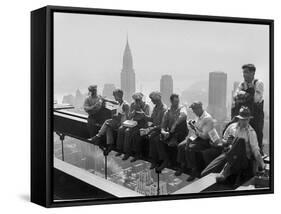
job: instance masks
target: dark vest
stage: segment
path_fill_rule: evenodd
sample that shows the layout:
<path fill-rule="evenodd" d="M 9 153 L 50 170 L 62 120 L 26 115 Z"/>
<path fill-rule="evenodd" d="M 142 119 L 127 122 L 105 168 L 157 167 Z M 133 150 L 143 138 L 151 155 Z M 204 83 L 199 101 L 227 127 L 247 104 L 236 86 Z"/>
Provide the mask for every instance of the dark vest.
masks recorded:
<path fill-rule="evenodd" d="M 253 117 L 261 116 L 261 113 L 263 116 L 263 106 L 264 101 L 263 101 L 259 103 L 254 103 L 254 98 L 256 86 L 256 84 L 258 80 L 256 78 L 253 85 L 255 86 L 242 90 L 249 94 L 249 96 L 243 101 L 245 102 L 239 103 L 235 102 L 235 103 L 231 110 L 231 118 L 232 118 L 237 115 L 238 115 L 239 111 L 242 106 L 245 106 L 249 108 Z"/>

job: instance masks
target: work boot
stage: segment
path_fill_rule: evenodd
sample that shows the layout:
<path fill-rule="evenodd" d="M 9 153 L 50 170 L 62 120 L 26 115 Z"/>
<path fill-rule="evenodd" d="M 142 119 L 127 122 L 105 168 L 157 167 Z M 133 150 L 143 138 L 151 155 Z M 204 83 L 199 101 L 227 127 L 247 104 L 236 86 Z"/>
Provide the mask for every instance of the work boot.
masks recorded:
<path fill-rule="evenodd" d="M 173 174 L 176 176 L 181 176 L 183 172 L 184 171 L 180 168 Z"/>
<path fill-rule="evenodd" d="M 150 170 L 151 170 L 157 167 L 158 165 L 156 162 L 152 162 L 151 167 L 150 165 Z"/>
<path fill-rule="evenodd" d="M 95 135 L 94 137 L 87 139 L 90 141 L 95 145 L 97 145 L 101 144 L 101 140 L 99 136 Z"/>
<path fill-rule="evenodd" d="M 217 174 L 216 181 L 218 183 L 220 183 L 226 180 L 226 178 L 223 174 L 219 174 L 218 176 Z"/>
<path fill-rule="evenodd" d="M 187 178 L 187 180 L 185 181 L 190 182 L 196 179 L 196 177 L 191 175 Z"/>
<path fill-rule="evenodd" d="M 230 174 L 230 165 L 227 163 L 221 172 L 216 178 L 216 181 L 219 183 L 223 182 L 227 179 Z"/>
<path fill-rule="evenodd" d="M 130 156 L 131 155 L 125 154 L 122 159 L 124 161 L 128 160 Z"/>
<path fill-rule="evenodd" d="M 114 155 L 117 157 L 122 155 L 122 153 L 120 152 L 118 152 Z"/>
<path fill-rule="evenodd" d="M 111 145 L 107 145 L 107 146 L 104 150 L 104 155 L 106 156 L 112 151 L 113 147 L 113 145 L 109 144 Z"/>
<path fill-rule="evenodd" d="M 160 166 L 156 168 L 156 172 L 159 173 L 165 168 L 167 168 L 169 165 L 169 161 L 165 160 L 165 162 L 164 160 Z"/>
<path fill-rule="evenodd" d="M 198 172 L 196 168 L 193 168 L 191 174 L 187 179 L 188 182 L 190 182 L 197 178 L 199 173 Z"/>

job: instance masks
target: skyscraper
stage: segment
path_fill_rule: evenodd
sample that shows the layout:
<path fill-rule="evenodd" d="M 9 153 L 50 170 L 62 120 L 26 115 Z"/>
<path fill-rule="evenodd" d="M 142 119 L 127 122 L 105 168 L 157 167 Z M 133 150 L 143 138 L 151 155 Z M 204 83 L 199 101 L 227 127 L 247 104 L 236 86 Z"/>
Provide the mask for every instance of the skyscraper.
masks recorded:
<path fill-rule="evenodd" d="M 153 180 L 151 176 L 151 171 L 149 170 L 144 170 L 139 173 L 139 178 L 137 180 L 136 184 L 135 191 L 140 193 L 144 195 L 148 195 L 150 189 L 150 185 L 154 184 L 153 183 Z"/>
<path fill-rule="evenodd" d="M 240 83 L 241 82 L 235 81 L 233 84 L 232 97 L 233 98 L 236 91 Z"/>
<path fill-rule="evenodd" d="M 84 106 L 83 105 L 85 98 L 79 89 L 76 90 L 75 99 L 75 106 L 76 108 L 80 108 Z"/>
<path fill-rule="evenodd" d="M 167 183 L 162 181 L 160 181 L 159 184 L 159 195 L 166 195 L 168 194 L 167 187 Z M 157 188 L 157 184 L 156 182 L 152 184 L 149 189 L 149 193 L 146 195 L 154 196 L 152 195 L 157 195 L 157 191 L 158 187 Z"/>
<path fill-rule="evenodd" d="M 210 72 L 209 75 L 209 93 L 208 108 L 208 112 L 218 121 L 224 121 L 226 118 L 227 109 L 226 111 L 227 88 L 227 74 L 223 72 Z"/>
<path fill-rule="evenodd" d="M 170 101 L 169 100 L 170 96 L 173 92 L 173 80 L 171 75 L 163 75 L 161 76 L 160 85 L 160 91 L 162 95 L 162 101 L 167 105 L 169 105 Z"/>
<path fill-rule="evenodd" d="M 124 99 L 129 102 L 132 101 L 132 94 L 135 93 L 136 87 L 136 85 L 135 74 L 133 66 L 133 59 L 131 51 L 128 40 L 128 36 L 123 56 L 123 65 L 121 73 L 121 89 L 123 90 L 124 94 Z"/>

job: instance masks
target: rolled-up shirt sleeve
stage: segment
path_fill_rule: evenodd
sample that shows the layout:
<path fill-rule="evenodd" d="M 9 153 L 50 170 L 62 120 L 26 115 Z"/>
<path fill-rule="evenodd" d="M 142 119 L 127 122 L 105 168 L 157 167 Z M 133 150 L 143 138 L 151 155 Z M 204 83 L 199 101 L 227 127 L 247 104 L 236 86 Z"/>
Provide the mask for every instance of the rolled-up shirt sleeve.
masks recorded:
<path fill-rule="evenodd" d="M 168 109 L 164 114 L 161 124 L 161 128 L 164 129 L 166 129 L 168 125 Z"/>
<path fill-rule="evenodd" d="M 146 104 L 143 111 L 145 112 L 143 113 L 147 116 L 149 116 L 150 112 L 150 109 L 149 105 Z"/>
<path fill-rule="evenodd" d="M 236 124 L 234 123 L 232 124 L 230 124 L 225 131 L 223 136 L 223 140 L 227 141 L 229 136 L 234 136 L 235 138 L 236 134 Z"/>
<path fill-rule="evenodd" d="M 256 84 L 255 89 L 254 99 L 255 103 L 260 103 L 263 99 L 264 89 L 264 85 L 262 81 L 258 80 Z"/>

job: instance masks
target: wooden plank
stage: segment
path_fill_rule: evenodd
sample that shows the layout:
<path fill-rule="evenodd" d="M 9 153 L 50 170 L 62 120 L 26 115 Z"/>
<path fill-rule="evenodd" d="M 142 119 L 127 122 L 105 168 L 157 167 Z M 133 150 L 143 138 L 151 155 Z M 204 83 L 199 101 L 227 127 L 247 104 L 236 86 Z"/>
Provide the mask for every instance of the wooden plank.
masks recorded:
<path fill-rule="evenodd" d="M 216 183 L 216 176 L 219 174 L 217 173 L 211 173 L 207 175 L 182 188 L 173 193 L 174 194 L 185 194 L 194 193 L 198 193 L 202 191 L 207 188 Z"/>
<path fill-rule="evenodd" d="M 144 196 L 139 193 L 122 186 L 118 184 L 116 184 L 103 178 L 93 174 L 85 170 L 65 162 L 59 159 L 55 158 L 54 159 L 54 166 L 55 168 L 64 172 L 84 182 L 96 187 L 117 197 L 137 197 Z"/>

